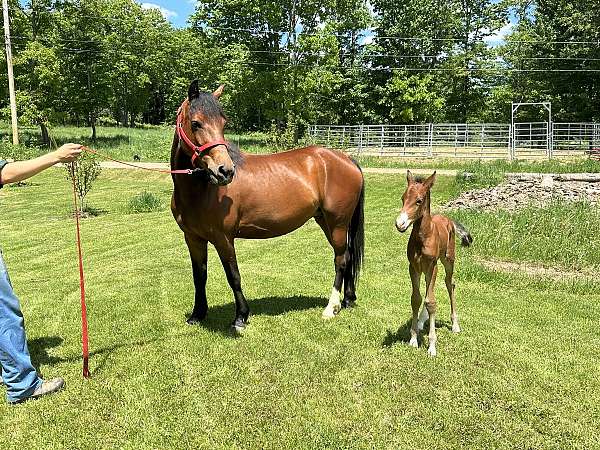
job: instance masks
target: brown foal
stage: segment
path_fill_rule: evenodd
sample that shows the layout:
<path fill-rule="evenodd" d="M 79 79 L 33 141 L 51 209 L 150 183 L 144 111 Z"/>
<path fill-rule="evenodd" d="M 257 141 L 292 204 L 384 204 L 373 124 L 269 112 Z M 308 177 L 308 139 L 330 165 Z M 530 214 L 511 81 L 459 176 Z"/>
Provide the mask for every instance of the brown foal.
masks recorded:
<path fill-rule="evenodd" d="M 445 281 L 451 304 L 451 311 L 452 331 L 456 333 L 460 332 L 455 301 L 455 286 L 453 282 L 453 275 L 455 260 L 455 234 L 460 235 L 462 246 L 469 246 L 473 240 L 468 230 L 461 224 L 441 215 L 431 215 L 430 208 L 430 191 L 435 181 L 436 173 L 424 180 L 415 176 L 408 170 L 407 175 L 408 186 L 402 197 L 403 205 L 401 212 L 396 221 L 396 228 L 401 232 L 405 232 L 412 223 L 413 227 L 408 244 L 407 251 L 412 288 L 411 304 L 412 308 L 412 317 L 411 334 L 409 346 L 418 347 L 417 335 L 423 328 L 425 322 L 429 316 L 429 345 L 428 354 L 432 357 L 436 356 L 436 339 L 435 320 L 437 307 L 434 293 L 434 289 L 437 273 L 437 263 L 440 259 L 445 270 Z M 425 273 L 426 291 L 424 306 L 419 317 L 419 311 L 422 301 L 420 290 L 421 273 Z"/>

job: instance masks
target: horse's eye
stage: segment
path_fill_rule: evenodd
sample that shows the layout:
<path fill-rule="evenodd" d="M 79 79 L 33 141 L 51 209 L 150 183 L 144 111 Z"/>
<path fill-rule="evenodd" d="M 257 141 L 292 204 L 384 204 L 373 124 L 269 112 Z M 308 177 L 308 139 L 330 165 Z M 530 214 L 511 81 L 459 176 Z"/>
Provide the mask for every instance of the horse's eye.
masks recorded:
<path fill-rule="evenodd" d="M 197 131 L 198 129 L 202 128 L 202 124 L 201 123 L 196 121 L 192 121 L 192 129 L 193 131 Z"/>
<path fill-rule="evenodd" d="M 423 200 L 421 199 L 417 199 L 416 203 L 417 205 L 421 205 L 423 202 Z"/>

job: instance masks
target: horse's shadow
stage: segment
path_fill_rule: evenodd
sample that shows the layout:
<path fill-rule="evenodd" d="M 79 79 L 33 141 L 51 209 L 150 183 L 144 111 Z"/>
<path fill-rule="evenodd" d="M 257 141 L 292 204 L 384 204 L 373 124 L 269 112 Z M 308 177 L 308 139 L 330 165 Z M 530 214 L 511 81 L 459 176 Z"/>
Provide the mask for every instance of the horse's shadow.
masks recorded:
<path fill-rule="evenodd" d="M 324 308 L 327 304 L 328 300 L 322 297 L 300 296 L 282 297 L 265 297 L 257 299 L 247 299 L 251 311 L 250 320 L 251 327 L 252 317 L 261 315 L 270 316 L 275 316 L 284 314 L 289 312 L 309 310 L 315 308 Z M 214 332 L 220 333 L 229 337 L 238 337 L 239 335 L 231 331 L 230 326 L 235 314 L 235 304 L 232 302 L 227 304 L 217 306 L 209 307 L 207 318 L 197 324 L 197 325 Z M 189 318 L 189 313 L 186 318 Z"/>
<path fill-rule="evenodd" d="M 407 344 L 410 340 L 410 332 L 412 323 L 412 319 L 408 319 L 395 333 L 388 329 L 385 337 L 382 343 L 382 347 L 390 347 L 399 342 L 405 343 Z M 423 345 L 423 335 L 428 333 L 429 325 L 429 320 L 426 320 L 423 330 L 419 332 L 417 337 L 419 346 Z M 452 326 L 449 322 L 442 320 L 436 320 L 435 325 L 436 329 L 443 328 L 447 328 L 448 330 L 452 330 Z"/>

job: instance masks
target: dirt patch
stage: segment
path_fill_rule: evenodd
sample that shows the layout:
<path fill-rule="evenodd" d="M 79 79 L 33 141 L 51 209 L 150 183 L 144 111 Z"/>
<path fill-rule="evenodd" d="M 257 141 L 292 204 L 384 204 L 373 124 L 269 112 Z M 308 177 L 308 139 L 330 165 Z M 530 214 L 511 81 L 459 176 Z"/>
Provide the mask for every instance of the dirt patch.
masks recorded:
<path fill-rule="evenodd" d="M 515 262 L 493 259 L 476 258 L 475 261 L 487 269 L 496 272 L 506 273 L 510 274 L 515 273 L 519 273 L 534 277 L 540 277 L 549 278 L 558 281 L 569 281 L 579 279 L 592 279 L 596 280 L 600 279 L 600 274 L 596 271 L 590 269 L 578 270 L 568 270 L 561 268 L 547 267 L 540 264 L 532 263 Z"/>
<path fill-rule="evenodd" d="M 600 174 L 507 174 L 507 180 L 500 185 L 486 189 L 478 189 L 465 192 L 445 205 L 446 208 L 465 209 L 494 210 L 500 209 L 514 211 L 528 206 L 541 207 L 545 206 L 556 200 L 571 202 L 585 201 L 594 204 L 600 204 Z"/>

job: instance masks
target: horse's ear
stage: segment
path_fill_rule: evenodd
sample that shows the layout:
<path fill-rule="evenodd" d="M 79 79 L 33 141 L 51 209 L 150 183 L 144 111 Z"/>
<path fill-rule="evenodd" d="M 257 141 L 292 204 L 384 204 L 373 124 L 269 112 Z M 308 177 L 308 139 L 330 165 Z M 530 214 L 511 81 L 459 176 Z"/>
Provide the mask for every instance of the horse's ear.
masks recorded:
<path fill-rule="evenodd" d="M 408 184 L 410 184 L 414 182 L 414 176 L 410 170 L 407 170 L 407 180 Z"/>
<path fill-rule="evenodd" d="M 190 102 L 200 96 L 199 85 L 199 84 L 198 80 L 193 80 L 190 85 L 188 91 L 188 99 Z"/>
<path fill-rule="evenodd" d="M 222 84 L 213 92 L 213 96 L 218 99 L 219 99 L 223 92 L 225 86 L 226 85 Z"/>
<path fill-rule="evenodd" d="M 438 171 L 434 171 L 434 172 L 431 176 L 426 179 L 424 183 L 429 189 L 434 185 L 436 178 L 436 172 Z"/>

